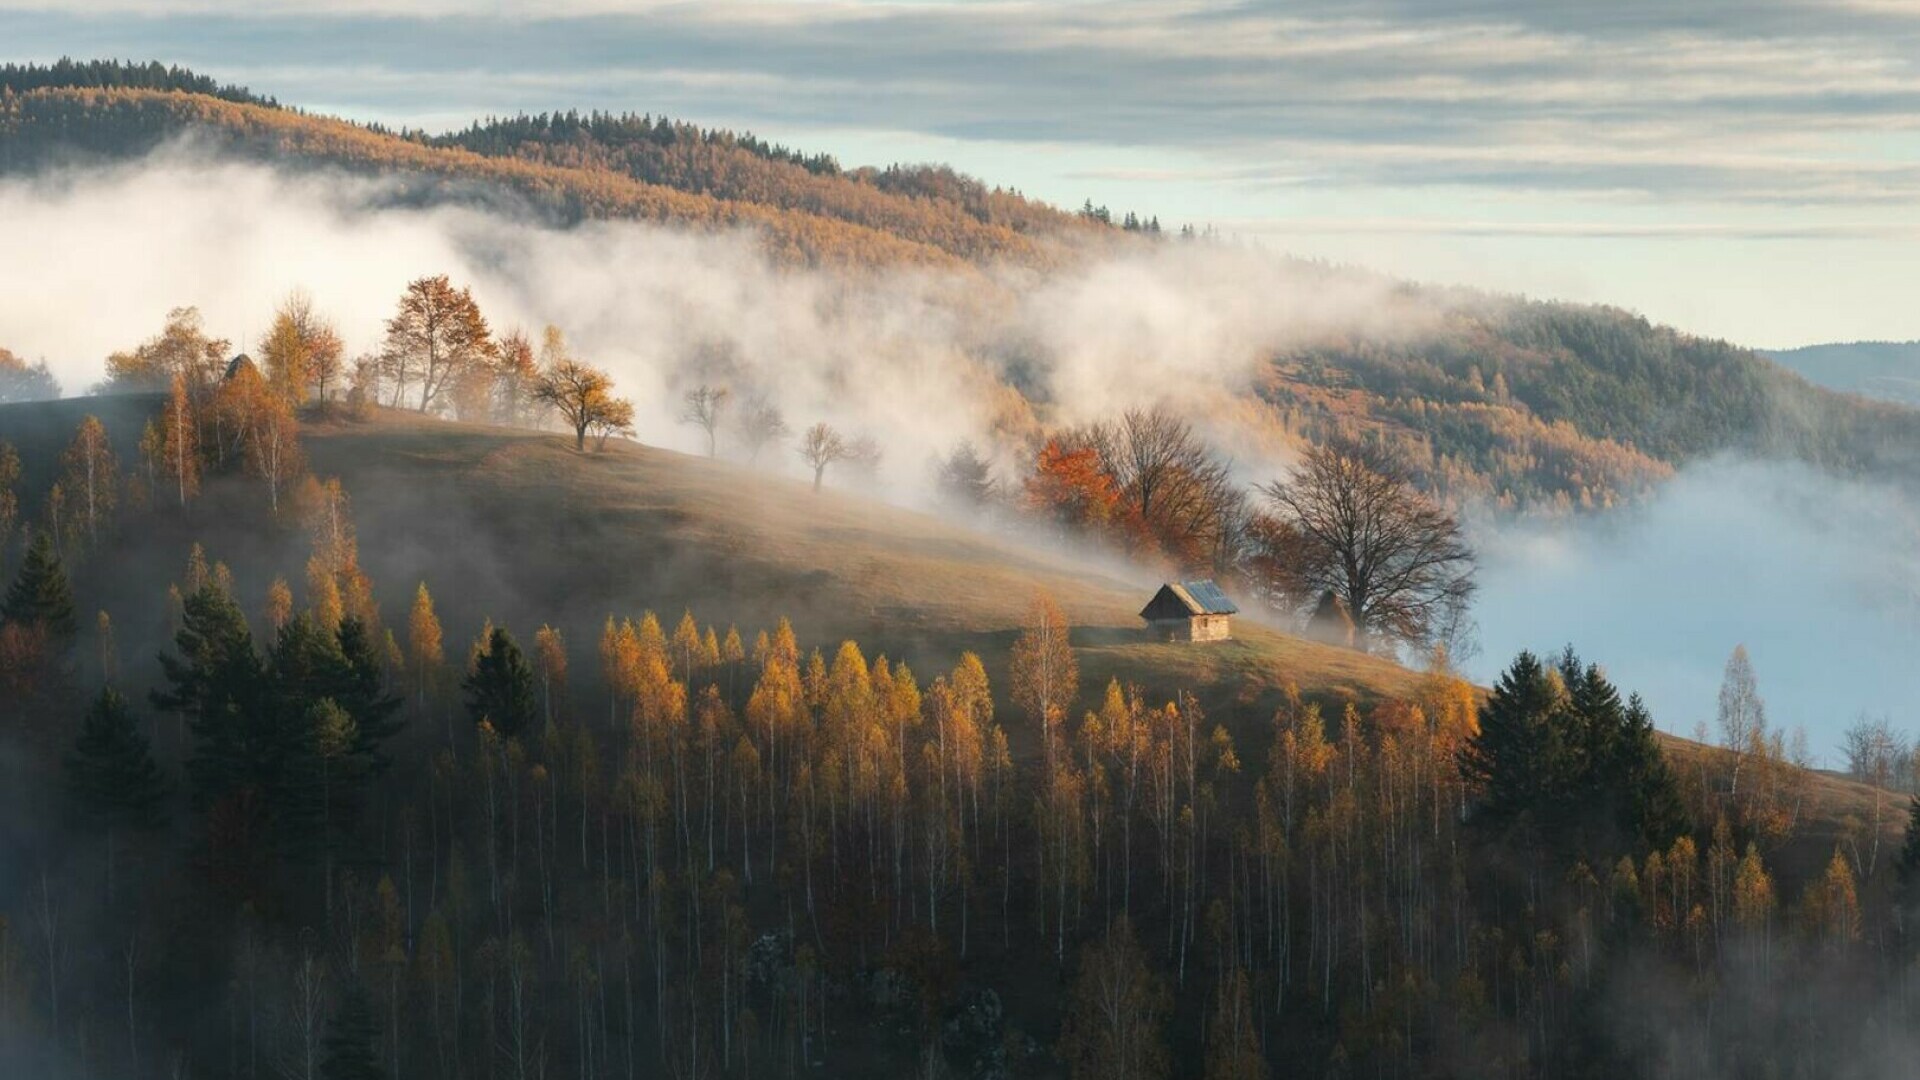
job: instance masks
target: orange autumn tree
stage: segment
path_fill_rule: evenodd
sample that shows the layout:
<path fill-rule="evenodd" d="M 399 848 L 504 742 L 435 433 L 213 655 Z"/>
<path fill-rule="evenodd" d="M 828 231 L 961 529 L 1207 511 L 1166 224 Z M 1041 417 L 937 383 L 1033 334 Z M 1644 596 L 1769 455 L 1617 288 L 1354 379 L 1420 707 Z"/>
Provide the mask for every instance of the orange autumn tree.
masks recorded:
<path fill-rule="evenodd" d="M 1090 447 L 1070 448 L 1057 437 L 1048 440 L 1036 457 L 1033 471 L 1025 481 L 1024 496 L 1028 508 L 1071 528 L 1102 527 L 1113 521 L 1118 513 L 1119 495 L 1112 478 L 1103 469 L 1097 451 Z"/>

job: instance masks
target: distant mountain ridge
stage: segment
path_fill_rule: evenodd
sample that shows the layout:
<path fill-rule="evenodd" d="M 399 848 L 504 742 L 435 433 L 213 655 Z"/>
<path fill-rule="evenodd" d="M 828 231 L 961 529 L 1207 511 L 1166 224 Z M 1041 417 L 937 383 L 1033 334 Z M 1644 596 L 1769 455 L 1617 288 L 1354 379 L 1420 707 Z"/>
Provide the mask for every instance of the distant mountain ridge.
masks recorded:
<path fill-rule="evenodd" d="M 1844 392 L 1920 408 L 1920 341 L 1893 342 L 1865 341 L 1861 342 L 1822 344 L 1787 350 L 1768 350 L 1764 355 L 1819 385 Z"/>

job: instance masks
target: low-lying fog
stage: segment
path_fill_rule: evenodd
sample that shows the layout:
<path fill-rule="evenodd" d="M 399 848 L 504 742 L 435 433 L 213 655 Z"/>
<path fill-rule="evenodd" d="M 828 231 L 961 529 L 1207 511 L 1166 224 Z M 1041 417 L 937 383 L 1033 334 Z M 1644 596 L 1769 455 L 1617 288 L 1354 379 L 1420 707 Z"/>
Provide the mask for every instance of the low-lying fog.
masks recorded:
<path fill-rule="evenodd" d="M 142 164 L 0 185 L 0 344 L 30 359 L 45 358 L 71 394 L 99 379 L 105 355 L 154 335 L 172 306 L 200 306 L 209 331 L 250 349 L 287 291 L 300 286 L 340 328 L 352 353 L 373 348 L 406 280 L 439 272 L 470 285 L 497 329 L 561 325 L 582 357 L 608 368 L 638 407 L 642 441 L 694 451 L 702 438 L 675 420 L 681 390 L 706 379 L 775 399 L 796 428 L 819 418 L 878 439 L 886 454 L 883 476 L 899 498 L 924 484 L 929 460 L 967 437 L 1014 460 L 1004 435 L 1029 421 L 1000 384 L 1016 380 L 1061 423 L 1163 402 L 1207 417 L 1206 430 L 1250 480 L 1273 476 L 1285 460 L 1245 393 L 1265 359 L 1291 342 L 1337 330 L 1360 336 L 1416 334 L 1436 316 L 1430 293 L 1413 296 L 1372 275 L 1329 271 L 1234 247 L 1173 244 L 1086 262 L 1043 281 L 1016 269 L 985 271 L 993 289 L 954 274 L 900 273 L 856 279 L 771 268 L 745 236 L 693 236 L 638 224 L 591 224 L 561 233 L 474 209 L 386 207 L 382 185 L 369 180 L 286 175 L 262 166 L 209 162 L 177 146 Z M 1775 723 L 1806 725 L 1815 751 L 1831 756 L 1841 729 L 1864 710 L 1920 729 L 1920 559 L 1914 507 L 1890 489 L 1838 482 L 1798 466 L 1720 461 L 1685 470 L 1648 504 L 1603 520 L 1483 528 L 1482 649 L 1471 672 L 1486 680 L 1519 648 L 1554 649 L 1568 641 L 1648 698 L 1662 727 L 1684 733 L 1711 717 L 1722 663 L 1737 642 L 1750 647 Z"/>
<path fill-rule="evenodd" d="M 1909 732 L 1920 729 L 1920 515 L 1908 496 L 1890 486 L 1841 480 L 1798 464 L 1719 459 L 1684 469 L 1644 504 L 1603 518 L 1555 525 L 1511 524 L 1481 536 L 1482 590 L 1477 606 L 1483 649 L 1471 666 L 1476 678 L 1489 679 L 1518 648 L 1554 649 L 1568 641 L 1646 698 L 1662 728 L 1689 735 L 1698 720 L 1713 724 L 1722 666 L 1736 644 L 1747 644 L 1773 724 L 1806 727 L 1813 753 L 1835 766 L 1840 733 L 1863 712 L 1884 715 Z"/>

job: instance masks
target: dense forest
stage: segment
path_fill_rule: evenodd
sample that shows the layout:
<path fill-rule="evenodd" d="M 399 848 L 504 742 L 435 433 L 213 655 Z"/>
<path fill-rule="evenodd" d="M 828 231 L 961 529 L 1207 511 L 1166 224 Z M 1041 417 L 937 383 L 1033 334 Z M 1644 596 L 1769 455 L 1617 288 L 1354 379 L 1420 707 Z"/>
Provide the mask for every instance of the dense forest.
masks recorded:
<path fill-rule="evenodd" d="M 25 1073 L 124 1076 L 1013 1076 L 1889 1075 L 1912 1017 L 1915 946 L 1905 931 L 1920 877 L 1920 837 L 1879 775 L 1870 819 L 1813 820 L 1815 777 L 1788 735 L 1772 727 L 1744 652 L 1729 661 L 1712 745 L 1661 740 L 1642 704 L 1577 653 L 1516 657 L 1490 691 L 1469 686 L 1436 655 L 1423 672 L 1364 693 L 1281 691 L 1260 709 L 1172 657 L 1203 646 L 1132 645 L 1134 665 L 1089 680 L 1091 634 L 1041 592 L 1018 618 L 935 666 L 905 660 L 915 634 L 882 618 L 866 638 L 806 640 L 784 619 L 738 626 L 636 605 L 589 627 L 527 595 L 514 622 L 444 622 L 446 596 L 485 610 L 484 582 L 375 578 L 368 507 L 409 512 L 306 465 L 314 430 L 376 429 L 392 413 L 443 417 L 449 448 L 485 424 L 555 425 L 566 471 L 594 471 L 621 454 L 621 399 L 552 332 L 541 344 L 493 336 L 468 291 L 430 277 L 400 296 L 377 358 L 348 364 L 332 327 L 297 297 L 281 308 L 256 360 L 239 361 L 186 310 L 107 363 L 109 397 L 73 428 L 0 450 L 0 674 L 8 832 L 0 895 L 0 1062 Z M 1053 434 L 1017 487 L 1025 511 L 1164 554 L 1219 538 L 1192 530 L 1226 498 L 1218 461 L 1176 417 L 1142 412 Z M 839 485 L 868 450 L 820 423 L 796 432 L 769 441 Z M 1325 465 L 1415 499 L 1358 448 L 1328 451 Z M 984 492 L 985 476 L 958 451 L 941 478 L 958 495 Z M 39 430 L 30 403 L 5 406 L 0 432 Z M 1271 491 L 1273 528 L 1284 529 L 1302 491 Z M 524 559 L 539 560 L 545 522 L 523 522 Z M 689 394 L 688 423 L 702 423 L 711 395 Z M 244 577 L 221 557 L 248 548 Z"/>

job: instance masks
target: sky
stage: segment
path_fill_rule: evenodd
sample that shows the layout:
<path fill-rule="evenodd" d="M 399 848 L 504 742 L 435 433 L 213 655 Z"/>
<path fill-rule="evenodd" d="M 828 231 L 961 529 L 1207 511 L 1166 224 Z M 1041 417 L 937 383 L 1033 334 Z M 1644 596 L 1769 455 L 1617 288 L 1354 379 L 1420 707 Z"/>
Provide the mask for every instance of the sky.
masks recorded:
<path fill-rule="evenodd" d="M 347 0 L 320 6 L 304 0 L 0 0 L 0 57 L 20 61 L 109 56 L 177 62 L 314 111 L 440 130 L 483 115 L 565 108 L 631 110 L 738 128 L 853 165 L 936 160 L 1064 206 L 1091 200 L 1177 224 L 1209 225 L 1251 244 L 1424 280 L 1624 306 L 1685 329 L 1763 348 L 1920 334 L 1920 0 L 1303 0 L 1297 3 L 775 0 L 659 4 L 638 0 Z"/>

